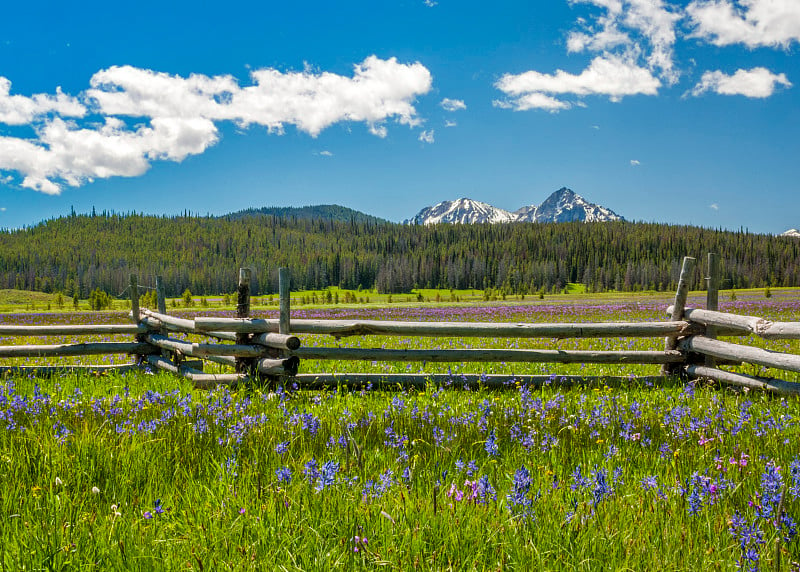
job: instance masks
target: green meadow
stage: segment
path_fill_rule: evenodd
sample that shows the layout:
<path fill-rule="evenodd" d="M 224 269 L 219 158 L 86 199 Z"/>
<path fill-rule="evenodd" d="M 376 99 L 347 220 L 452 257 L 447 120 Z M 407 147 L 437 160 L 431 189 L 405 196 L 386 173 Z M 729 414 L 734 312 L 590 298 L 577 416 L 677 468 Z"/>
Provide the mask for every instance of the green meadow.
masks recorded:
<path fill-rule="evenodd" d="M 70 374 L 49 378 L 9 375 L 0 380 L 0 564 L 7 570 L 117 569 L 122 570 L 707 570 L 795 570 L 800 562 L 796 526 L 800 505 L 799 401 L 671 378 L 657 384 L 647 379 L 658 366 L 522 364 L 446 364 L 340 363 L 303 361 L 301 373 L 332 371 L 452 373 L 449 382 L 413 391 L 346 390 L 304 391 L 291 386 L 247 386 L 198 392 L 182 379 L 158 372 L 100 375 Z M 293 305 L 293 316 L 420 320 L 513 321 L 617 321 L 662 320 L 670 296 L 559 294 L 540 299 L 484 301 L 480 290 L 479 299 L 457 302 L 415 301 Z M 344 339 L 338 344 L 393 347 L 533 347 L 658 349 L 662 340 L 496 340 L 477 338 L 410 339 L 366 337 Z M 779 320 L 797 320 L 800 294 L 776 289 L 768 299 L 761 290 L 722 297 L 724 310 Z M 4 323 L 125 321 L 124 308 L 113 311 L 24 312 L 3 315 Z M 630 376 L 622 385 L 598 381 L 578 389 L 558 386 L 561 374 Z M 462 382 L 460 373 L 507 374 L 506 390 L 496 391 Z M 175 305 L 178 315 L 231 312 L 208 299 L 209 307 Z M 539 387 L 524 387 L 514 376 L 547 373 L 552 379 Z M 302 335 L 304 345 L 336 345 L 336 340 Z M 798 352 L 795 342 L 769 342 L 776 350 Z M 253 315 L 272 315 L 276 308 L 255 303 Z M 2 343 L 52 343 L 45 339 L 3 339 Z M 703 293 L 693 293 L 689 303 L 702 306 Z"/>

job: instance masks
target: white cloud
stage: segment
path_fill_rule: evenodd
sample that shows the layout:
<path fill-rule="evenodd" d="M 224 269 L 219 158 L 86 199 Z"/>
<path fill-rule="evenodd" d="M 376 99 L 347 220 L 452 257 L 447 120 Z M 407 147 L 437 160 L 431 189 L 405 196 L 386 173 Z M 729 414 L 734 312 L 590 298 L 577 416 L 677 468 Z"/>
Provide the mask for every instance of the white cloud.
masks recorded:
<path fill-rule="evenodd" d="M 595 13 L 576 19 L 576 27 L 566 35 L 567 53 L 587 52 L 593 58 L 583 71 L 574 74 L 560 69 L 551 74 L 533 70 L 518 74 L 505 74 L 494 85 L 507 96 L 493 102 L 496 107 L 517 110 L 542 109 L 553 113 L 586 105 L 583 97 L 591 95 L 606 96 L 612 101 L 619 101 L 626 95 L 657 95 L 662 86 L 675 86 L 681 74 L 675 59 L 675 46 L 679 39 L 687 37 L 688 31 L 677 26 L 682 19 L 693 28 L 688 37 L 702 38 L 720 46 L 739 43 L 752 47 L 768 46 L 788 48 L 793 42 L 800 42 L 800 0 L 690 0 L 685 8 L 662 0 L 567 0 L 571 6 L 586 5 Z M 770 72 L 763 67 L 746 71 L 741 69 L 732 76 L 719 72 L 706 72 L 690 94 L 697 95 L 710 91 L 722 94 L 737 94 L 761 98 L 771 96 L 779 86 L 792 86 L 785 74 Z"/>
<path fill-rule="evenodd" d="M 115 66 L 95 73 L 84 98 L 105 121 L 99 125 L 81 125 L 56 116 L 34 125 L 36 138 L 28 139 L 0 136 L 0 170 L 15 171 L 23 177 L 22 186 L 50 194 L 59 194 L 63 185 L 78 186 L 93 179 L 120 176 L 132 177 L 144 174 L 154 160 L 181 161 L 189 156 L 202 153 L 220 139 L 216 122 L 227 120 L 244 127 L 256 124 L 280 135 L 288 124 L 313 136 L 337 122 L 364 122 L 373 134 L 384 138 L 388 133 L 386 122 L 390 120 L 410 126 L 419 125 L 414 102 L 417 97 L 428 92 L 431 86 L 431 73 L 419 63 L 401 65 L 394 57 L 384 61 L 372 55 L 355 66 L 352 78 L 327 72 L 282 72 L 272 69 L 252 71 L 252 85 L 242 88 L 232 76 L 208 76 L 193 74 L 187 78 L 126 66 Z M 11 101 L 14 114 L 8 111 L 3 116 L 21 124 L 32 122 L 36 117 L 50 112 L 67 117 L 83 117 L 87 109 L 74 98 L 62 94 L 15 99 L 0 82 L 0 113 L 4 112 L 3 102 Z M 142 124 L 130 127 L 118 117 L 142 118 Z"/>
<path fill-rule="evenodd" d="M 445 127 L 455 127 L 457 126 L 457 122 L 449 120 L 445 120 Z"/>
<path fill-rule="evenodd" d="M 631 159 L 633 160 L 630 160 L 630 165 L 633 166 L 637 166 L 641 165 L 640 161 L 635 159 Z"/>
<path fill-rule="evenodd" d="M 624 96 L 640 94 L 655 95 L 661 83 L 650 71 L 639 66 L 629 58 L 610 55 L 596 57 L 585 70 L 578 74 L 572 74 L 558 69 L 555 74 L 545 74 L 535 71 L 529 71 L 518 75 L 506 74 L 497 81 L 495 86 L 509 97 L 509 101 L 499 101 L 494 104 L 501 107 L 510 107 L 516 110 L 543 109 L 554 112 L 571 107 L 570 103 L 553 97 L 553 95 L 573 94 L 578 96 L 595 95 L 606 95 L 613 101 L 620 101 Z"/>
<path fill-rule="evenodd" d="M 584 3 L 604 9 L 606 13 L 596 18 L 595 24 L 588 24 L 582 20 L 583 30 L 571 32 L 567 39 L 568 52 L 578 52 L 587 51 L 609 53 L 616 48 L 620 48 L 627 53 L 642 53 L 650 71 L 660 70 L 660 75 L 668 84 L 674 84 L 678 78 L 673 61 L 673 49 L 676 39 L 675 26 L 682 16 L 670 10 L 663 0 L 570 0 L 571 4 Z"/>
<path fill-rule="evenodd" d="M 318 155 L 326 157 L 331 157 L 334 155 L 331 151 L 325 150 L 319 152 Z"/>
<path fill-rule="evenodd" d="M 149 126 L 142 126 L 130 131 L 118 118 L 108 118 L 100 128 L 80 128 L 58 117 L 37 130 L 38 138 L 35 142 L 11 137 L 0 137 L 0 169 L 16 171 L 23 175 L 22 186 L 48 194 L 59 194 L 62 182 L 70 186 L 78 186 L 93 179 L 119 176 L 134 177 L 148 171 L 151 160 L 164 159 L 181 161 L 189 155 L 201 153 L 217 141 L 217 130 L 212 121 L 201 118 L 154 118 Z"/>
<path fill-rule="evenodd" d="M 766 46 L 778 46 L 787 47 L 793 42 L 800 42 L 800 2 L 796 0 L 694 0 L 686 7 L 686 12 L 694 28 L 694 36 L 705 39 L 718 46 L 723 46 L 740 43 L 752 48 Z"/>
<path fill-rule="evenodd" d="M 698 96 L 710 91 L 722 95 L 741 95 L 752 98 L 766 98 L 773 94 L 777 86 L 781 85 L 788 88 L 792 86 L 785 74 L 775 74 L 763 67 L 759 67 L 748 70 L 739 69 L 732 75 L 728 75 L 720 71 L 708 71 L 703 74 L 700 81 L 691 91 L 691 95 Z"/>
<path fill-rule="evenodd" d="M 717 211 L 719 210 L 719 206 L 717 203 L 713 203 L 709 205 L 709 208 L 715 211 Z"/>
<path fill-rule="evenodd" d="M 291 124 L 313 136 L 335 123 L 342 121 L 366 122 L 373 133 L 382 134 L 381 123 L 392 116 L 399 123 L 413 126 L 418 124 L 413 102 L 416 97 L 429 91 L 431 86 L 431 73 L 421 64 L 401 64 L 394 58 L 384 60 L 371 56 L 355 66 L 353 78 L 326 72 L 315 74 L 309 71 L 284 73 L 274 69 L 254 70 L 251 75 L 254 85 L 241 88 L 231 76 L 212 77 L 193 75 L 187 78 L 124 66 L 110 68 L 94 75 L 88 96 L 97 102 L 102 113 L 114 115 L 165 117 L 199 116 L 214 120 L 231 120 L 243 127 L 255 124 L 267 127 L 270 132 L 282 133 L 286 124 Z"/>
<path fill-rule="evenodd" d="M 598 125 L 591 125 L 591 128 L 595 130 L 600 130 L 600 126 Z"/>
<path fill-rule="evenodd" d="M 38 94 L 28 97 L 17 95 L 10 95 L 11 82 L 7 78 L 0 76 L 0 122 L 9 125 L 22 125 L 30 123 L 42 116 L 51 113 L 67 117 L 83 117 L 86 113 L 86 109 L 78 100 L 63 93 L 59 86 L 56 90 L 56 95 Z"/>
<path fill-rule="evenodd" d="M 7 210 L 7 208 L 5 207 L 0 207 L 0 212 L 6 212 Z"/>
<path fill-rule="evenodd" d="M 424 2 L 425 6 L 429 7 L 433 7 L 437 5 L 439 3 L 433 0 L 424 0 Z"/>
<path fill-rule="evenodd" d="M 434 130 L 430 130 L 428 131 L 422 131 L 418 138 L 419 141 L 430 144 L 434 143 Z"/>
<path fill-rule="evenodd" d="M 466 110 L 467 106 L 463 100 L 456 99 L 444 98 L 440 103 L 441 107 L 447 111 L 453 112 L 460 110 Z"/>

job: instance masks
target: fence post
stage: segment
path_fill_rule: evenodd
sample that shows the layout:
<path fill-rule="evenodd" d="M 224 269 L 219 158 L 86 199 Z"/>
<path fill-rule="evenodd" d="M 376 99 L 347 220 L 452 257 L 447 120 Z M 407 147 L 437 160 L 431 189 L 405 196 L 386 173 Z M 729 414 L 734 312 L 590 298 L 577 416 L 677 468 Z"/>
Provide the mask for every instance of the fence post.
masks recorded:
<path fill-rule="evenodd" d="M 161 275 L 157 275 L 155 285 L 156 283 L 157 309 L 158 313 L 163 314 L 167 314 L 165 294 L 163 279 Z M 162 357 L 169 359 L 173 359 L 174 357 L 170 351 L 166 349 L 162 349 L 161 352 Z M 159 334 L 167 336 L 168 332 L 167 327 L 163 326 L 159 330 Z"/>
<path fill-rule="evenodd" d="M 240 268 L 237 291 L 237 309 L 236 314 L 237 318 L 248 318 L 250 314 L 250 293 L 251 271 L 249 268 Z M 248 359 L 236 357 L 236 373 L 243 373 L 247 371 L 249 367 Z M 236 333 L 236 344 L 246 344 L 250 343 L 251 335 L 244 333 Z"/>
<path fill-rule="evenodd" d="M 165 314 L 167 313 L 166 307 L 165 294 L 163 280 L 162 276 L 158 275 L 156 279 L 157 309 L 158 313 Z"/>
<path fill-rule="evenodd" d="M 139 313 L 139 305 L 138 282 L 136 274 L 130 274 L 130 279 L 129 286 L 131 301 L 131 318 L 134 323 L 138 323 L 140 318 Z"/>
<path fill-rule="evenodd" d="M 290 332 L 290 273 L 288 268 L 282 267 L 279 271 L 279 333 L 288 335 Z"/>
<path fill-rule="evenodd" d="M 696 260 L 694 257 L 684 257 L 677 289 L 673 306 L 671 321 L 681 321 L 684 317 L 684 311 L 689 289 L 689 282 L 693 273 Z M 665 352 L 677 349 L 677 336 L 668 336 L 665 340 Z M 674 373 L 675 366 L 666 363 L 662 368 L 662 373 L 668 375 Z"/>
<path fill-rule="evenodd" d="M 716 311 L 719 309 L 718 295 L 720 279 L 719 256 L 715 253 L 708 253 L 708 265 L 707 292 L 706 309 Z M 706 326 L 706 330 L 705 337 L 716 339 L 716 326 Z M 708 354 L 705 358 L 705 365 L 712 368 L 716 367 L 716 359 Z"/>

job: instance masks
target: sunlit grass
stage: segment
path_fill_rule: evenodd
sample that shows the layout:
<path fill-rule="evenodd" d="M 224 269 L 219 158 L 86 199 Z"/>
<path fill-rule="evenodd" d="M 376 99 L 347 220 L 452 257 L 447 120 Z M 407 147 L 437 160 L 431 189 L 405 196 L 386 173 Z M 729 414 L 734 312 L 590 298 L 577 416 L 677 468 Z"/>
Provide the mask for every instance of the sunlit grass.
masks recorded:
<path fill-rule="evenodd" d="M 453 383 L 407 392 L 353 391 L 297 392 L 254 386 L 205 392 L 193 390 L 187 382 L 166 374 L 66 375 L 49 379 L 14 376 L 0 380 L 0 561 L 6 569 L 191 569 L 316 570 L 376 568 L 442 570 L 616 570 L 797 569 L 800 558 L 794 522 L 800 508 L 799 401 L 709 387 L 687 387 L 676 378 L 655 387 L 640 377 L 657 372 L 657 366 L 522 364 L 411 364 L 360 362 L 308 362 L 301 363 L 302 372 L 453 372 Z M 530 322 L 663 321 L 668 297 L 617 301 L 587 297 L 581 302 L 437 304 L 294 308 L 293 317 Z M 581 340 L 377 337 L 334 339 L 323 336 L 301 336 L 304 345 L 418 348 L 538 347 L 568 349 L 663 349 L 661 339 Z M 769 300 L 756 293 L 722 301 L 722 310 L 777 320 L 796 321 L 800 299 L 775 291 Z M 632 375 L 620 389 L 597 382 L 583 390 L 559 388 L 555 383 L 531 391 L 514 383 L 515 374 Z M 125 321 L 124 312 L 4 315 L 5 323 L 89 323 Z M 494 392 L 459 384 L 458 373 L 507 373 L 509 390 Z M 797 341 L 768 343 L 748 337 L 742 342 L 798 353 Z M 4 338 L 0 343 L 52 343 L 78 340 Z M 275 317 L 275 309 L 254 309 L 254 315 Z M 4 360 L 22 365 L 46 360 Z M 700 293 L 689 304 L 703 306 Z M 205 314 L 204 307 L 180 314 Z"/>

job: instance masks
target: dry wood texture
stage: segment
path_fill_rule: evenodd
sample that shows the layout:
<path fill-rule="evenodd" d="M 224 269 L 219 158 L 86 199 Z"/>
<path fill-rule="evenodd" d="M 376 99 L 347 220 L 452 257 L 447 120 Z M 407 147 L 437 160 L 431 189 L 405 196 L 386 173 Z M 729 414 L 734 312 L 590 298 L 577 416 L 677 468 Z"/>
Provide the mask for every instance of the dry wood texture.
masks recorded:
<path fill-rule="evenodd" d="M 155 350 L 150 344 L 135 342 L 99 342 L 95 343 L 60 344 L 52 345 L 34 345 L 0 346 L 0 357 L 59 357 L 112 354 L 148 354 Z"/>
<path fill-rule="evenodd" d="M 680 346 L 682 350 L 712 356 L 718 358 L 742 361 L 764 366 L 796 372 L 800 372 L 800 356 L 771 351 L 763 349 L 739 345 L 712 339 L 702 336 L 692 336 L 681 341 Z"/>
<path fill-rule="evenodd" d="M 327 334 L 337 337 L 364 335 L 375 335 L 400 336 L 413 335 L 429 337 L 580 338 L 607 337 L 662 337 L 666 335 L 686 335 L 699 332 L 684 321 L 630 323 L 620 322 L 596 323 L 497 323 L 475 322 L 401 322 L 373 320 L 320 320 L 298 319 L 291 322 L 292 333 Z M 194 321 L 196 328 L 202 332 L 219 331 L 260 333 L 278 331 L 278 321 L 273 319 L 259 319 L 241 320 L 233 318 L 197 317 Z"/>
<path fill-rule="evenodd" d="M 96 335 L 127 334 L 134 335 L 140 333 L 145 333 L 149 330 L 144 324 L 112 324 L 94 325 L 88 324 L 86 325 L 51 325 L 43 326 L 21 325 L 0 325 L 0 336 L 63 336 Z"/>
<path fill-rule="evenodd" d="M 745 335 L 752 334 L 767 339 L 800 339 L 800 322 L 772 322 L 758 317 L 737 315 L 715 311 L 700 309 L 688 309 L 684 309 L 684 317 L 691 322 L 718 328 L 718 333 L 729 335 Z M 667 314 L 672 314 L 674 310 L 673 305 L 667 308 Z"/>
<path fill-rule="evenodd" d="M 418 350 L 370 348 L 327 348 L 307 347 L 296 350 L 291 354 L 303 359 L 344 360 L 359 360 L 425 362 L 529 362 L 552 363 L 608 363 L 667 364 L 684 362 L 684 355 L 678 351 L 626 351 L 530 350 L 486 349 L 462 350 Z"/>
<path fill-rule="evenodd" d="M 686 371 L 689 376 L 694 377 L 706 378 L 721 382 L 751 389 L 759 389 L 783 395 L 800 395 L 800 384 L 773 378 L 764 378 L 729 372 L 722 370 L 705 366 L 695 365 L 686 366 Z"/>

